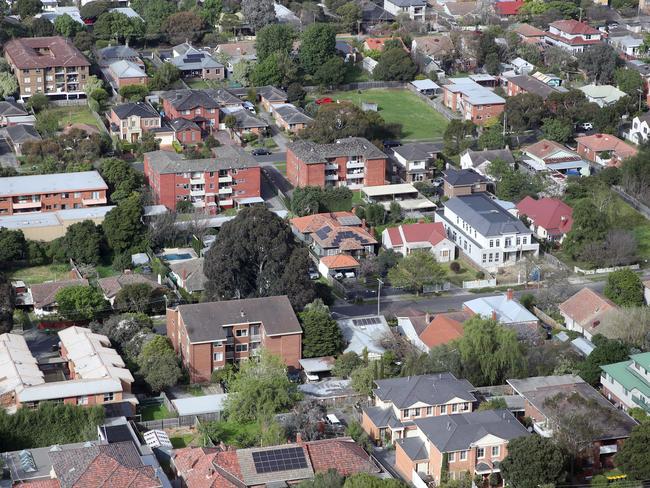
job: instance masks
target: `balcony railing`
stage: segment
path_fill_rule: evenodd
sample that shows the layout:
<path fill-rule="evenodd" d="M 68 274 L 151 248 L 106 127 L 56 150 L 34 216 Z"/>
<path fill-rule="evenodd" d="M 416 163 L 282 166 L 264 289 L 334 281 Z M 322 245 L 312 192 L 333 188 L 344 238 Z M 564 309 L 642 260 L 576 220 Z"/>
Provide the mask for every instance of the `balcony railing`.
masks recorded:
<path fill-rule="evenodd" d="M 347 179 L 363 179 L 364 177 L 364 173 L 362 172 L 359 172 L 355 173 L 347 173 L 346 176 Z"/>
<path fill-rule="evenodd" d="M 227 187 L 223 188 L 219 188 L 218 192 L 220 196 L 221 195 L 232 194 L 233 190 L 231 187 Z"/>
<path fill-rule="evenodd" d="M 326 170 L 338 170 L 338 164 L 336 163 L 327 163 L 325 167 Z"/>
<path fill-rule="evenodd" d="M 338 177 L 339 178 L 337 174 L 334 174 L 330 175 L 325 175 L 325 179 L 328 181 L 338 181 Z"/>
<path fill-rule="evenodd" d="M 99 205 L 105 205 L 107 202 L 106 196 L 101 198 L 91 198 L 83 199 L 82 197 L 82 204 L 86 206 Z"/>
<path fill-rule="evenodd" d="M 233 180 L 231 176 L 223 176 L 218 178 L 218 182 L 221 183 L 231 183 Z"/>
<path fill-rule="evenodd" d="M 363 168 L 365 167 L 365 163 L 362 161 L 351 160 L 346 163 L 346 167 L 349 168 Z"/>
<path fill-rule="evenodd" d="M 191 189 L 190 191 L 190 195 L 193 196 L 204 196 L 205 194 L 205 193 L 204 189 L 200 188 L 202 189 Z"/>
<path fill-rule="evenodd" d="M 39 201 L 19 201 L 17 202 L 13 202 L 13 205 L 12 205 L 14 209 L 24 209 L 33 208 L 31 209 L 41 208 L 43 202 Z"/>
<path fill-rule="evenodd" d="M 632 401 L 638 405 L 642 408 L 647 412 L 650 413 L 650 403 L 646 402 L 645 400 L 638 396 L 632 395 Z"/>

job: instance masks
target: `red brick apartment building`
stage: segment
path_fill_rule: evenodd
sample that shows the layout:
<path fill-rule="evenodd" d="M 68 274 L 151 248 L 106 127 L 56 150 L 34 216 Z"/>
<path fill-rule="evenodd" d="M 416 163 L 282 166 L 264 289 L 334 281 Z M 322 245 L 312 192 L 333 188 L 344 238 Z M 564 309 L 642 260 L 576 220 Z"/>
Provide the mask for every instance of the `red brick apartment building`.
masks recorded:
<path fill-rule="evenodd" d="M 0 178 L 0 215 L 9 215 L 28 212 L 47 212 L 68 209 L 83 208 L 107 204 L 107 186 L 97 171 L 56 174 L 21 176 Z"/>
<path fill-rule="evenodd" d="M 183 119 L 191 121 L 195 123 L 204 131 L 210 131 L 219 126 L 219 103 L 205 91 L 201 90 L 173 90 L 164 93 L 161 97 L 163 101 L 163 108 L 165 116 L 168 120 L 173 121 L 177 119 Z"/>
<path fill-rule="evenodd" d="M 364 138 L 353 137 L 339 140 L 331 144 L 319 144 L 308 141 L 298 141 L 287 145 L 287 177 L 294 186 L 348 186 L 352 188 L 383 185 L 385 181 L 387 156 L 369 141 Z"/>
<path fill-rule="evenodd" d="M 90 63 L 71 41 L 59 36 L 47 37 L 21 38 L 8 41 L 4 46 L 5 57 L 18 81 L 21 99 L 26 99 L 38 92 L 43 93 L 53 99 L 68 99 L 85 98 L 84 88 L 89 72 Z"/>
<path fill-rule="evenodd" d="M 261 346 L 273 354 L 278 355 L 289 368 L 298 369 L 301 356 L 302 329 L 287 297 L 282 295 L 273 297 L 256 298 L 183 305 L 167 310 L 167 334 L 180 357 L 183 364 L 189 370 L 191 382 L 201 382 L 210 381 L 212 372 L 228 364 L 252 357 Z"/>
<path fill-rule="evenodd" d="M 261 195 L 261 169 L 253 158 L 239 147 L 231 146 L 222 146 L 214 150 L 214 157 L 205 159 L 187 160 L 180 154 L 168 151 L 155 151 L 144 154 L 144 170 L 145 178 L 153 193 L 155 203 L 164 205 L 171 210 L 175 210 L 178 201 L 191 201 L 196 208 L 202 208 L 208 213 L 216 213 L 223 209 L 249 205 L 262 202 Z"/>
<path fill-rule="evenodd" d="M 504 110 L 505 104 L 505 100 L 501 97 L 497 95 L 491 90 L 477 83 L 473 80 L 469 78 L 451 78 L 449 84 L 443 86 L 443 104 L 452 111 L 459 112 L 465 120 L 470 120 L 476 124 L 481 125 L 491 118 L 499 116 Z"/>

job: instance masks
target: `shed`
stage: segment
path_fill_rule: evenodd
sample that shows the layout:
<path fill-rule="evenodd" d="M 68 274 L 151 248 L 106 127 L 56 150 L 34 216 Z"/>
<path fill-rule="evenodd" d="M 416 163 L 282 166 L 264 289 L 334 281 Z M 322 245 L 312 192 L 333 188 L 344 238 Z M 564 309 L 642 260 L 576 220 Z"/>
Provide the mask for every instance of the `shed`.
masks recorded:
<path fill-rule="evenodd" d="M 306 376 L 309 381 L 317 381 L 319 378 L 319 373 L 328 373 L 333 369 L 335 361 L 334 357 L 330 356 L 324 356 L 326 357 L 306 358 L 300 359 L 299 362 Z"/>
<path fill-rule="evenodd" d="M 229 394 L 213 394 L 201 396 L 175 399 L 171 401 L 179 417 L 192 416 L 207 416 L 215 415 L 217 420 L 225 407 L 225 402 Z"/>
<path fill-rule="evenodd" d="M 145 265 L 149 263 L 149 258 L 147 254 L 145 253 L 136 253 L 131 256 L 131 261 L 134 266 Z"/>
<path fill-rule="evenodd" d="M 436 83 L 429 79 L 422 80 L 415 80 L 410 83 L 418 92 L 428 96 L 432 96 L 437 94 L 440 90 L 440 86 L 436 84 Z"/>
<path fill-rule="evenodd" d="M 146 444 L 151 448 L 167 448 L 171 449 L 173 447 L 171 442 L 166 432 L 162 430 L 151 430 L 146 432 L 145 432 L 143 436 Z"/>
<path fill-rule="evenodd" d="M 369 102 L 362 102 L 361 108 L 364 112 L 368 111 L 372 111 L 377 112 L 378 110 L 378 105 L 377 103 Z"/>

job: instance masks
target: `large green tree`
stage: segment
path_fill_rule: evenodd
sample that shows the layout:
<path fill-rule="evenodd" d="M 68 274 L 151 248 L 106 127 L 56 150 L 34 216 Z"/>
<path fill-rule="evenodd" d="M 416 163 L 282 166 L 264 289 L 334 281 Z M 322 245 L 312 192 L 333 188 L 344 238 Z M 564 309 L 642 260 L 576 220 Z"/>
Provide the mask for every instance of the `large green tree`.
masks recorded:
<path fill-rule="evenodd" d="M 623 269 L 612 272 L 608 275 L 606 285 L 604 289 L 604 295 L 618 305 L 624 307 L 629 307 L 642 306 L 644 303 L 644 287 L 639 275 L 629 269 Z"/>
<path fill-rule="evenodd" d="M 573 136 L 573 125 L 572 121 L 568 119 L 552 118 L 545 118 L 543 121 L 542 130 L 546 138 L 553 141 L 564 143 L 568 141 Z"/>
<path fill-rule="evenodd" d="M 54 24 L 55 29 L 57 33 L 64 37 L 69 38 L 73 38 L 78 32 L 82 31 L 84 27 L 79 23 L 73 19 L 70 15 L 66 14 L 56 17 Z"/>
<path fill-rule="evenodd" d="M 577 55 L 579 67 L 585 70 L 591 80 L 599 84 L 607 84 L 613 82 L 616 69 L 624 64 L 617 51 L 609 44 L 598 43 L 586 49 Z"/>
<path fill-rule="evenodd" d="M 159 392 L 166 388 L 176 385 L 181 376 L 181 371 L 177 357 L 167 337 L 156 335 L 150 341 L 146 342 L 137 358 L 137 363 L 139 367 L 139 373 L 153 392 Z"/>
<path fill-rule="evenodd" d="M 270 24 L 262 28 L 256 34 L 255 44 L 258 62 L 262 62 L 273 53 L 280 52 L 290 54 L 293 48 L 293 44 L 298 35 L 294 27 L 288 24 Z"/>
<path fill-rule="evenodd" d="M 177 44 L 187 41 L 194 42 L 198 40 L 202 37 L 205 25 L 202 17 L 196 13 L 191 11 L 180 11 L 169 16 L 165 21 L 163 25 L 163 31 L 167 36 L 172 44 Z"/>
<path fill-rule="evenodd" d="M 134 193 L 119 202 L 115 208 L 108 212 L 102 225 L 108 244 L 116 253 L 122 253 L 132 249 L 138 249 L 143 243 L 145 233 L 145 229 L 142 220 L 142 215 L 143 211 L 141 199 L 141 195 Z"/>
<path fill-rule="evenodd" d="M 0 262 L 5 266 L 14 262 L 25 258 L 26 254 L 27 242 L 22 231 L 23 230 L 14 230 L 3 227 L 0 227 Z"/>
<path fill-rule="evenodd" d="M 334 56 L 329 59 L 321 66 L 318 68 L 314 74 L 314 81 L 321 86 L 328 87 L 333 87 L 344 82 L 347 67 L 344 61 L 340 57 Z"/>
<path fill-rule="evenodd" d="M 115 158 L 110 158 L 102 161 L 100 168 L 100 173 L 109 186 L 110 198 L 113 203 L 117 203 L 130 196 L 139 189 L 142 183 L 140 174 L 134 170 L 132 166 L 127 162 L 121 159 Z"/>
<path fill-rule="evenodd" d="M 241 10 L 245 18 L 254 31 L 257 31 L 270 24 L 276 21 L 276 17 L 273 0 L 241 0 Z"/>
<path fill-rule="evenodd" d="M 506 123 L 513 131 L 518 132 L 537 128 L 540 124 L 545 114 L 546 110 L 543 99 L 538 95 L 530 93 L 524 93 L 507 98 L 505 108 Z"/>
<path fill-rule="evenodd" d="M 634 428 L 630 436 L 624 443 L 614 460 L 617 467 L 632 480 L 646 480 L 650 479 L 650 451 L 647 446 L 650 446 L 650 422 L 644 422 Z"/>
<path fill-rule="evenodd" d="M 431 252 L 424 250 L 416 250 L 411 253 L 400 261 L 396 266 L 389 270 L 388 275 L 392 285 L 396 287 L 409 289 L 415 291 L 417 295 L 422 292 L 425 286 L 430 285 L 442 284 L 446 274 Z"/>
<path fill-rule="evenodd" d="M 406 488 L 406 485 L 402 481 L 392 478 L 382 479 L 367 473 L 357 473 L 347 478 L 342 488 Z"/>
<path fill-rule="evenodd" d="M 99 291 L 90 286 L 79 285 L 62 288 L 56 293 L 55 298 L 58 308 L 58 314 L 69 320 L 91 320 L 96 318 L 103 313 L 111 308 L 110 306 Z"/>
<path fill-rule="evenodd" d="M 635 99 L 639 97 L 639 91 L 643 91 L 644 85 L 644 81 L 639 72 L 633 69 L 628 69 L 624 67 L 616 69 L 614 73 L 614 80 L 619 89 Z"/>
<path fill-rule="evenodd" d="M 596 347 L 588 357 L 584 361 L 579 364 L 578 369 L 579 375 L 587 382 L 595 386 L 599 383 L 601 375 L 601 366 L 618 362 L 628 359 L 629 352 L 629 347 L 621 341 L 608 339 L 602 335 L 598 334 L 591 339 Z"/>
<path fill-rule="evenodd" d="M 496 149 L 500 149 L 504 148 L 506 144 L 506 140 L 501 125 L 496 125 L 489 128 L 483 130 L 478 140 L 479 145 L 481 149 L 487 149 L 491 150 Z"/>
<path fill-rule="evenodd" d="M 331 316 L 328 308 L 319 298 L 305 307 L 304 311 L 299 314 L 303 329 L 303 357 L 309 358 L 311 357 L 332 356 L 336 355 L 341 351 L 343 344 L 343 338 L 337 323 Z"/>
<path fill-rule="evenodd" d="M 502 475 L 513 488 L 537 488 L 543 485 L 555 485 L 564 481 L 567 474 L 566 470 L 568 461 L 566 454 L 551 439 L 536 435 L 514 438 L 508 444 L 508 454 L 500 465 Z"/>
<path fill-rule="evenodd" d="M 453 155 L 458 154 L 472 145 L 476 128 L 472 121 L 466 120 L 453 119 L 449 123 L 443 135 L 445 154 Z"/>
<path fill-rule="evenodd" d="M 385 50 L 381 55 L 377 65 L 373 71 L 373 78 L 377 80 L 394 81 L 401 81 L 405 82 L 413 80 L 417 71 L 417 68 L 410 56 L 402 47 L 395 47 Z"/>
<path fill-rule="evenodd" d="M 94 265 L 99 264 L 102 258 L 102 246 L 104 237 L 100 227 L 90 220 L 86 220 L 72 225 L 68 228 L 65 235 L 62 240 L 61 244 L 66 257 L 73 260 L 78 264 L 90 264 Z"/>
<path fill-rule="evenodd" d="M 226 413 L 229 419 L 239 422 L 246 422 L 255 421 L 282 411 L 286 411 L 294 405 L 300 396 L 296 384 L 290 381 L 286 373 L 286 366 L 282 363 L 280 358 L 263 349 L 261 349 L 258 357 L 242 363 L 240 369 L 229 384 L 229 394 L 226 404 Z"/>
<path fill-rule="evenodd" d="M 330 58 L 336 54 L 336 31 L 330 24 L 314 23 L 309 26 L 303 31 L 299 53 L 300 62 L 304 70 L 309 74 L 314 74 L 320 66 L 321 66 Z"/>
<path fill-rule="evenodd" d="M 29 17 L 33 17 L 34 16 L 42 11 L 43 6 L 40 0 L 17 0 L 13 6 L 14 11 L 24 20 Z"/>
<path fill-rule="evenodd" d="M 157 39 L 162 35 L 162 28 L 166 19 L 176 11 L 176 3 L 169 0 L 132 0 L 131 5 L 143 18 L 146 24 L 146 38 Z"/>
<path fill-rule="evenodd" d="M 160 288 L 154 287 L 153 284 L 143 283 L 138 283 L 128 284 L 122 287 L 115 297 L 114 308 L 122 312 L 147 313 L 154 311 L 164 313 L 165 307 L 165 299 L 164 294 Z"/>
<path fill-rule="evenodd" d="M 18 83 L 15 77 L 9 72 L 0 72 L 0 98 L 2 98 L 16 94 L 18 90 Z"/>
<path fill-rule="evenodd" d="M 253 297 L 288 295 L 294 307 L 300 309 L 315 298 L 313 282 L 309 279 L 308 272 L 311 262 L 306 249 L 296 242 L 287 223 L 264 207 L 257 206 L 247 208 L 239 212 L 235 218 L 223 225 L 214 244 L 206 254 L 204 266 L 204 272 L 208 280 L 205 293 L 208 298 L 216 300 Z"/>
<path fill-rule="evenodd" d="M 574 259 L 580 256 L 585 246 L 589 243 L 602 241 L 607 233 L 608 227 L 606 215 L 601 211 L 590 200 L 586 199 L 578 202 L 574 207 L 573 212 L 573 224 L 571 230 L 567 235 L 563 245 L 565 249 Z"/>

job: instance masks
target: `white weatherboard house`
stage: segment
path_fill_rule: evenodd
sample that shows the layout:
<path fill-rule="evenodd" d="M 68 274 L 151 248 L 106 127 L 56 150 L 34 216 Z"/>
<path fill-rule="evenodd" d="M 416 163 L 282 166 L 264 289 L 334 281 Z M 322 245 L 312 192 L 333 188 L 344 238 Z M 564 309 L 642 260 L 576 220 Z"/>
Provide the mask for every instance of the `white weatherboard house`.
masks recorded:
<path fill-rule="evenodd" d="M 495 272 L 500 268 L 513 264 L 521 259 L 531 255 L 537 256 L 539 252 L 539 244 L 534 241 L 532 231 L 528 228 L 518 219 L 485 194 L 478 193 L 470 195 L 454 197 L 447 201 L 442 212 L 436 213 L 436 222 L 442 222 L 449 238 L 454 242 L 462 252 L 478 265 L 491 272 Z"/>
<path fill-rule="evenodd" d="M 411 20 L 424 21 L 426 16 L 427 0 L 384 0 L 384 10 L 396 16 L 402 13 L 406 13 Z"/>
<path fill-rule="evenodd" d="M 650 113 L 647 113 L 640 116 L 635 116 L 632 123 L 632 126 L 626 138 L 636 144 L 641 144 L 648 141 L 648 138 L 650 134 Z"/>

